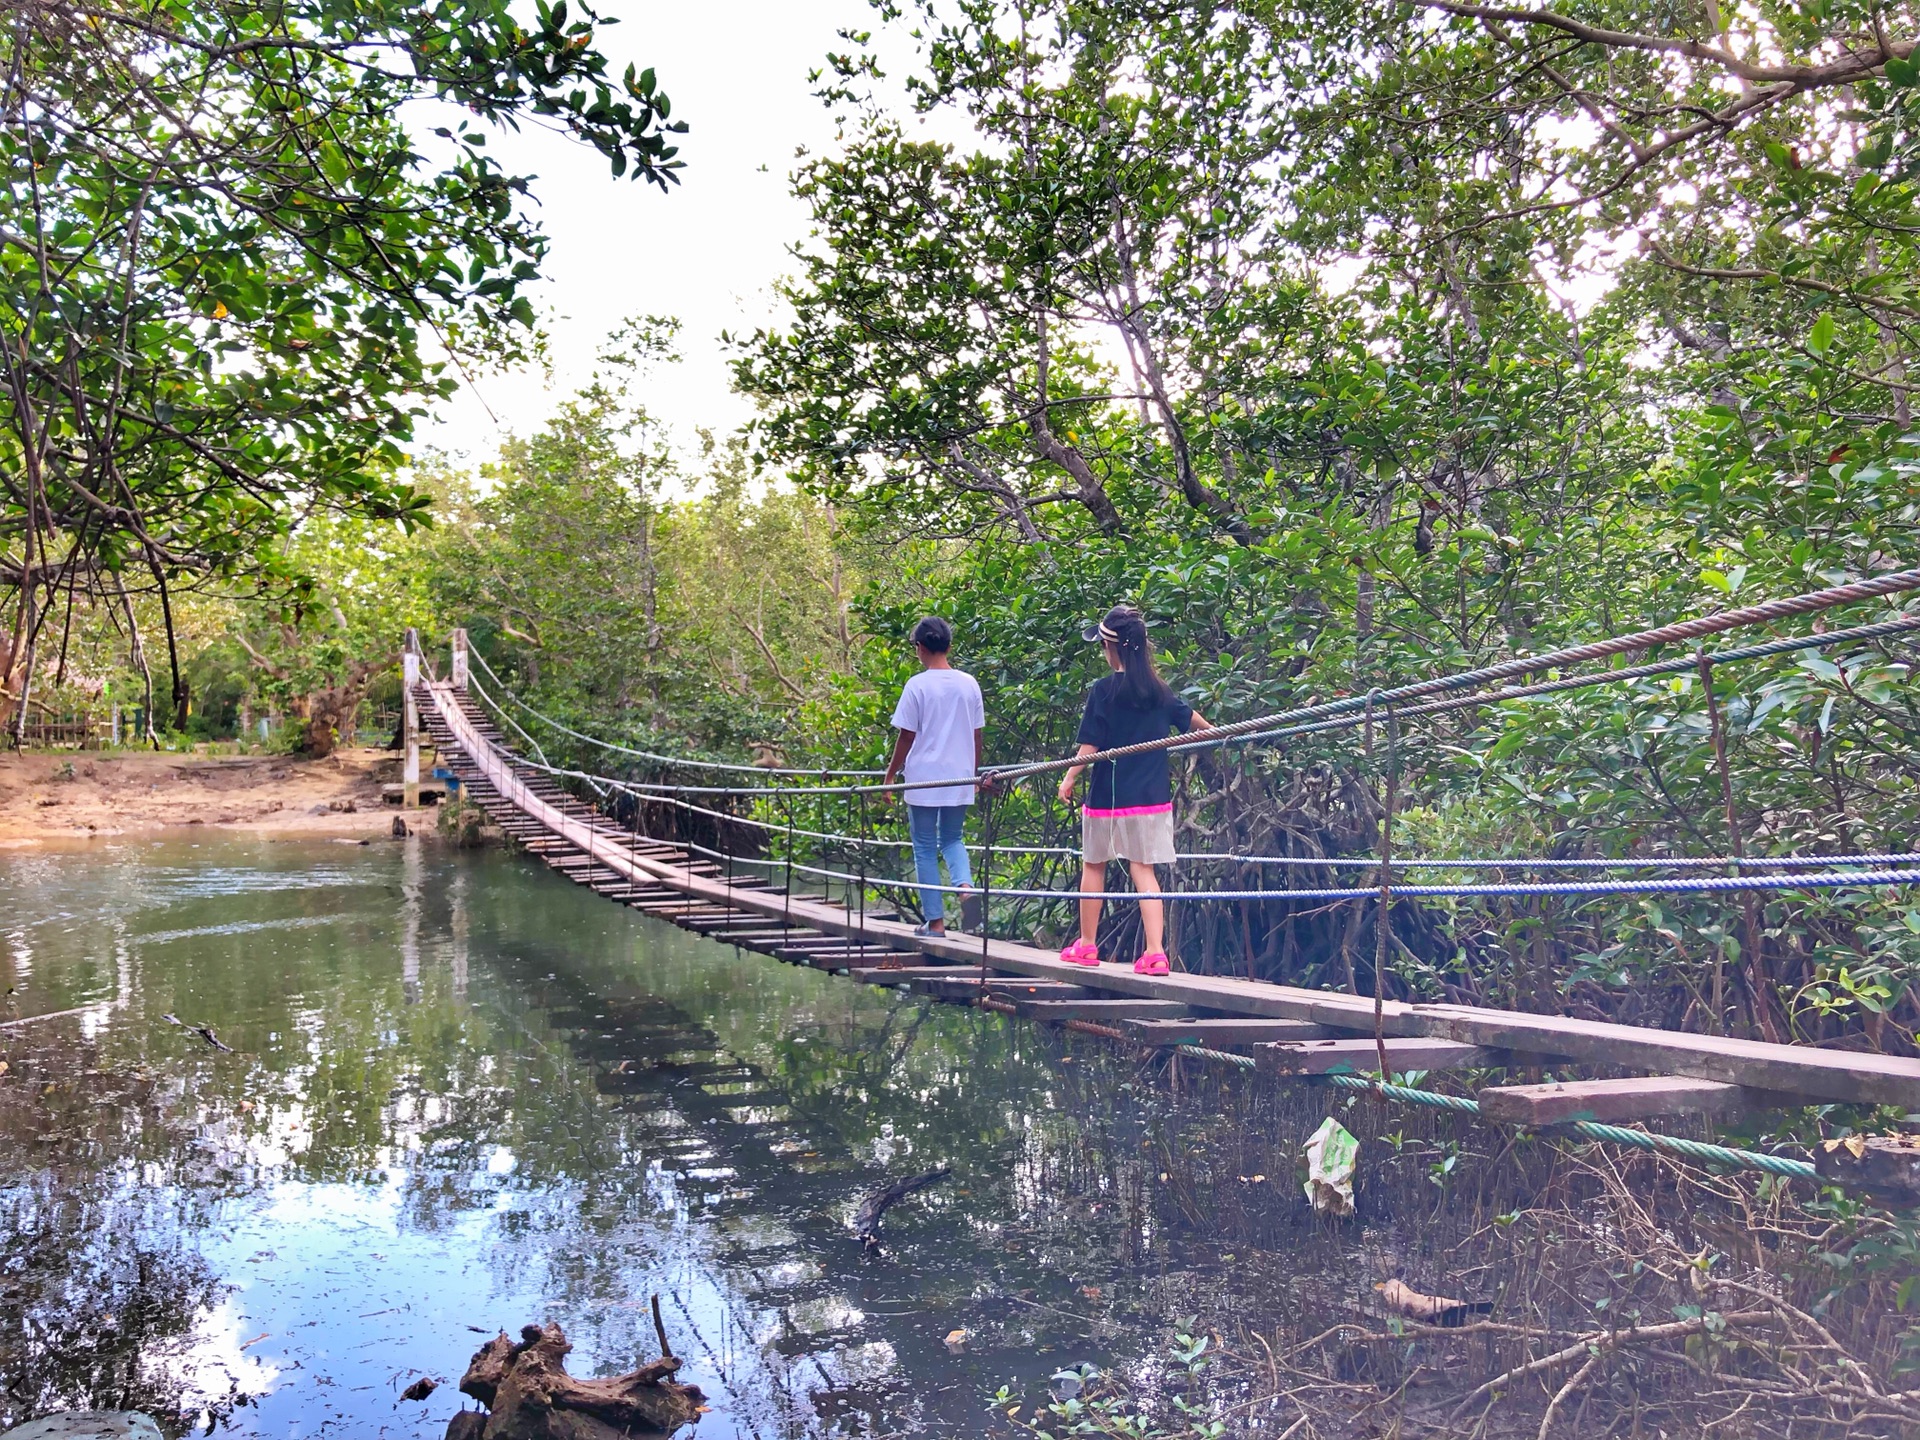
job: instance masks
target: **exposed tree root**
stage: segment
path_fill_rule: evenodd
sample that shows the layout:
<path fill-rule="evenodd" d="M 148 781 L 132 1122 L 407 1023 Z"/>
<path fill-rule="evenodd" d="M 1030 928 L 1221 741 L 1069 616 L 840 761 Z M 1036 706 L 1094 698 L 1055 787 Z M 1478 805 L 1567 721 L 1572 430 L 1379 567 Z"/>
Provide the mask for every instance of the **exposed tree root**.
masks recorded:
<path fill-rule="evenodd" d="M 672 1380 L 683 1362 L 669 1355 L 622 1376 L 599 1380 L 581 1380 L 568 1375 L 563 1361 L 572 1348 L 558 1325 L 528 1326 L 517 1343 L 502 1332 L 475 1353 L 459 1389 L 488 1407 L 490 1414 L 476 1427 L 478 1417 L 468 1412 L 449 1426 L 448 1440 L 611 1440 L 642 1435 L 664 1436 L 698 1419 L 705 1399 L 699 1388 Z"/>

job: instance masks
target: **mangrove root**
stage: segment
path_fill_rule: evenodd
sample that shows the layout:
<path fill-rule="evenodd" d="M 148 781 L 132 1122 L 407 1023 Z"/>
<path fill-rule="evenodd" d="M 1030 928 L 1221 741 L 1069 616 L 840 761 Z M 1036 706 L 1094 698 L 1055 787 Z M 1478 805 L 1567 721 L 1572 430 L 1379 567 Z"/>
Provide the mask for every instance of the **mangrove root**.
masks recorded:
<path fill-rule="evenodd" d="M 585 1381 L 566 1374 L 564 1358 L 572 1348 L 558 1325 L 528 1326 L 517 1343 L 502 1332 L 476 1352 L 458 1388 L 490 1409 L 479 1429 L 472 1418 L 454 1417 L 460 1434 L 450 1424 L 447 1440 L 608 1440 L 645 1435 L 664 1436 L 698 1419 L 705 1399 L 699 1387 L 676 1383 L 672 1378 L 683 1363 L 670 1355 L 619 1377 Z"/>

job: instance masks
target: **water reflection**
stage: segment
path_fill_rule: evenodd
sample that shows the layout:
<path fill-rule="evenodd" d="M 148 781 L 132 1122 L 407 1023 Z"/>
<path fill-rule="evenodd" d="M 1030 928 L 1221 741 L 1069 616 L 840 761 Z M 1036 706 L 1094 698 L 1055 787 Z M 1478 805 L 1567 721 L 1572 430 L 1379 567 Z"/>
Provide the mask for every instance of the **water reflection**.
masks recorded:
<path fill-rule="evenodd" d="M 1221 1206 L 1164 1180 L 1192 1145 L 1097 1047 L 1064 1055 L 1022 1027 L 777 965 L 633 915 L 526 863 L 403 840 L 366 847 L 232 840 L 133 844 L 0 858 L 0 895 L 14 924 L 5 976 L 30 1014 L 93 1005 L 86 1024 L 61 1019 L 0 1033 L 0 1143 L 8 1154 L 0 1212 L 8 1259 L 0 1277 L 0 1423 L 58 1404 L 138 1402 L 245 1434 L 438 1435 L 460 1400 L 450 1384 L 425 1405 L 396 1398 L 417 1374 L 456 1379 L 480 1337 L 536 1319 L 561 1322 L 575 1343 L 575 1373 L 614 1373 L 655 1353 L 648 1297 L 659 1292 L 676 1347 L 715 1406 L 702 1437 L 981 1433 L 983 1398 L 1003 1380 L 1149 1347 L 1166 1319 L 1228 1287 L 1288 1305 L 1209 1242 L 1182 1253 L 1187 1222 Z M 956 1177 L 892 1213 L 885 1257 L 865 1259 L 846 1231 L 853 1204 L 877 1180 L 944 1162 Z M 1275 1243 L 1298 1209 L 1250 1207 L 1249 1238 Z M 215 1028 L 232 1055 L 160 1020 L 167 1012 Z"/>

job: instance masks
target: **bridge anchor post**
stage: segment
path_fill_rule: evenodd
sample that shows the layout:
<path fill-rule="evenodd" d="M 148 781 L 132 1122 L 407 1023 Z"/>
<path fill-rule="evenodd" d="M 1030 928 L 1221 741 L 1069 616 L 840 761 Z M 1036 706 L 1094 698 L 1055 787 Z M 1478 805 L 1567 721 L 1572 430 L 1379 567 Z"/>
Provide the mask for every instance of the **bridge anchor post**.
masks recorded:
<path fill-rule="evenodd" d="M 407 632 L 403 655 L 403 719 L 404 741 L 403 783 L 403 809 L 418 810 L 420 802 L 420 747 L 419 740 L 420 718 L 415 697 L 415 688 L 420 682 L 421 670 L 418 633 L 410 628 Z"/>
<path fill-rule="evenodd" d="M 450 677 L 453 690 L 464 693 L 469 689 L 469 655 L 468 636 L 465 628 L 456 628 L 451 633 L 451 666 Z"/>

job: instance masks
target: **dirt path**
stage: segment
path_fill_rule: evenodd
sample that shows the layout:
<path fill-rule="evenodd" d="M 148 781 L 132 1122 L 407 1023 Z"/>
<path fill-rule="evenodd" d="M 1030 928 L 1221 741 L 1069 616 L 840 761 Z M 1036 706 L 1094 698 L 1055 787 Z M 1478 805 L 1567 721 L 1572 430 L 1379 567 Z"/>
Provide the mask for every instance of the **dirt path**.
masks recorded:
<path fill-rule="evenodd" d="M 254 832 L 359 838 L 389 834 L 395 810 L 382 803 L 381 785 L 399 780 L 399 758 L 391 752 L 349 748 L 324 761 L 309 761 L 286 756 L 212 757 L 146 752 L 35 752 L 19 755 L 0 753 L 0 846 L 8 847 L 201 825 Z M 415 831 L 432 829 L 432 813 L 408 818 Z"/>

